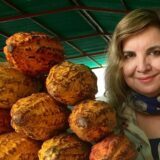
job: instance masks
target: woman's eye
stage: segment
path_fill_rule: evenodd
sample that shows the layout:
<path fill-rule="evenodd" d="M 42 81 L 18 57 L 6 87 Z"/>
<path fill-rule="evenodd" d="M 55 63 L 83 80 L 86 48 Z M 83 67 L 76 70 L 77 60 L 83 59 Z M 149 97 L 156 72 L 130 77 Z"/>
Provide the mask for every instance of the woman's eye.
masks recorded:
<path fill-rule="evenodd" d="M 149 53 L 151 54 L 149 55 L 160 56 L 160 50 L 155 50 Z"/>
<path fill-rule="evenodd" d="M 125 59 L 129 59 L 135 56 L 136 55 L 132 52 L 124 52 L 123 57 Z"/>

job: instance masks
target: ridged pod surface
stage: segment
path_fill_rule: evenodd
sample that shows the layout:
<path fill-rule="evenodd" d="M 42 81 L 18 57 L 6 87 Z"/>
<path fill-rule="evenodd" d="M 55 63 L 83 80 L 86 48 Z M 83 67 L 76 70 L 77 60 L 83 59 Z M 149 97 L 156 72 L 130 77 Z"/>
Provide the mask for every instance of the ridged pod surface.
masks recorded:
<path fill-rule="evenodd" d="M 69 117 L 69 124 L 72 131 L 81 139 L 88 142 L 97 141 L 101 139 L 107 135 L 108 134 L 112 132 L 115 127 L 117 123 L 116 118 L 116 113 L 113 107 L 112 107 L 107 103 L 102 101 L 96 100 L 86 100 L 82 101 L 78 104 L 74 106 L 72 112 Z"/>
<path fill-rule="evenodd" d="M 31 94 L 33 95 L 18 100 L 13 106 L 11 110 L 11 124 L 15 131 L 19 133 L 24 134 L 29 137 L 36 140 L 45 140 L 51 137 L 67 127 L 68 125 L 67 121 L 69 113 L 66 106 L 65 107 L 57 103 L 51 96 L 46 93 L 37 93 L 35 94 Z"/>
<path fill-rule="evenodd" d="M 92 146 L 92 149 L 90 155 L 90 159 L 88 160 L 135 160 L 137 156 L 137 152 L 133 143 L 129 141 L 129 139 L 124 135 L 111 135 L 109 136 L 108 136 L 100 142 Z"/>
<path fill-rule="evenodd" d="M 9 132 L 11 133 L 8 133 L 0 135 L 0 160 L 38 160 L 38 152 L 40 148 L 40 144 L 36 141 L 25 137 L 24 136 L 14 132 Z"/>
<path fill-rule="evenodd" d="M 79 64 L 75 64 L 67 61 L 65 61 L 52 67 L 46 80 L 46 87 L 48 91 L 48 93 L 58 101 L 60 101 L 62 103 L 70 105 L 73 105 L 80 101 L 84 99 L 90 98 L 94 98 L 96 93 L 97 93 L 97 78 L 95 75 L 87 66 Z"/>
<path fill-rule="evenodd" d="M 59 41 L 55 39 L 52 38 L 44 33 L 34 32 L 18 32 L 9 37 L 6 41 L 6 45 L 4 48 L 4 52 L 9 63 L 13 65 L 14 67 L 23 72 L 26 74 L 33 76 L 41 74 L 48 73 L 50 68 L 54 65 L 64 60 L 63 47 Z"/>
<path fill-rule="evenodd" d="M 13 130 L 13 129 L 10 124 L 11 117 L 10 114 L 10 110 L 4 109 L 0 109 L 0 134 L 9 132 Z"/>
<path fill-rule="evenodd" d="M 89 158 L 90 149 L 90 145 L 87 144 L 79 139 L 74 135 L 73 135 L 64 134 L 53 137 L 53 138 L 48 140 L 43 143 L 38 155 L 39 156 L 39 160 L 88 160 Z"/>
<path fill-rule="evenodd" d="M 0 108 L 11 108 L 12 105 L 19 99 L 23 97 L 25 97 L 30 95 L 33 93 L 38 92 L 40 88 L 40 84 L 36 82 L 36 81 L 20 72 L 17 70 L 4 63 L 5 64 L 1 63 L 3 64 L 0 63 Z"/>

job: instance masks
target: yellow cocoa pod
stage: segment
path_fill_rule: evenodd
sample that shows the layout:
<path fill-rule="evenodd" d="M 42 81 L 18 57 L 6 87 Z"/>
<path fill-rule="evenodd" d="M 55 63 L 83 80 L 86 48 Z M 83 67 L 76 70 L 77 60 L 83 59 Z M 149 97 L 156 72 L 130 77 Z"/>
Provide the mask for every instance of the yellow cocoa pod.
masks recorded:
<path fill-rule="evenodd" d="M 63 106 L 55 101 L 49 94 L 45 93 L 37 93 L 35 94 L 31 94 L 33 95 L 18 100 L 13 106 L 11 109 L 11 124 L 15 131 L 19 133 L 24 134 L 29 137 L 36 140 L 45 140 L 60 132 L 62 130 L 66 129 L 67 126 L 68 128 L 68 121 L 67 121 L 69 114 L 69 112 L 66 106 Z"/>
<path fill-rule="evenodd" d="M 36 82 L 36 81 L 29 77 L 23 74 L 17 70 L 7 65 L 1 64 L 0 65 L 0 108 L 11 108 L 12 105 L 19 99 L 23 97 L 25 97 L 30 95 L 33 93 L 38 92 L 40 88 L 39 83 Z"/>
<path fill-rule="evenodd" d="M 116 118 L 116 113 L 113 107 L 112 107 L 107 103 L 102 101 L 96 100 L 86 100 L 82 101 L 78 104 L 74 106 L 72 112 L 69 117 L 69 124 L 72 131 L 81 139 L 88 142 L 97 141 L 101 139 L 107 135 L 108 134 L 112 132 L 115 127 L 117 123 Z"/>
<path fill-rule="evenodd" d="M 63 62 L 52 67 L 46 80 L 46 87 L 48 91 L 48 93 L 58 101 L 62 103 L 70 105 L 74 105 L 80 101 L 85 99 L 92 98 L 94 99 L 97 92 L 97 78 L 95 74 L 86 66 L 81 64 L 76 64 L 66 61 Z"/>
<path fill-rule="evenodd" d="M 40 148 L 40 144 L 36 141 L 28 138 L 15 132 L 11 132 L 9 133 L 8 133 L 0 135 L 0 160 L 38 160 L 38 152 Z"/>
<path fill-rule="evenodd" d="M 64 134 L 56 136 L 55 136 L 51 139 L 48 140 L 44 142 L 43 143 L 40 150 L 38 154 L 39 158 L 39 160 L 88 160 L 89 158 L 90 149 L 90 145 L 84 142 L 79 139 L 74 135 L 71 135 Z"/>

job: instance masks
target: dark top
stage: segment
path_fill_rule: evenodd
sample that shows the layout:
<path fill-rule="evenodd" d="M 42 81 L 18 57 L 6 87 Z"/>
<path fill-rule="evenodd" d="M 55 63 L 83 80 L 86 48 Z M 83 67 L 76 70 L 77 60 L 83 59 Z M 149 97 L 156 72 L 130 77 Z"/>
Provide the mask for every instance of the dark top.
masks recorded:
<path fill-rule="evenodd" d="M 154 160 L 160 160 L 160 155 L 158 155 L 158 144 L 160 147 L 160 138 L 155 138 L 157 139 L 149 139 L 149 140 L 151 147 L 152 153 Z"/>

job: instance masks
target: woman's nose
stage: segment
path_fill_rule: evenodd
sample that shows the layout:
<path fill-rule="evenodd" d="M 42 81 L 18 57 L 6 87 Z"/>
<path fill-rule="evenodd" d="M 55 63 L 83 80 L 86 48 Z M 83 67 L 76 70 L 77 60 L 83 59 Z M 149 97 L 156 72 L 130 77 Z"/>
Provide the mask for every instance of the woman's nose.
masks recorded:
<path fill-rule="evenodd" d="M 137 62 L 137 71 L 141 73 L 144 73 L 150 70 L 151 69 L 151 65 L 149 59 L 146 57 L 141 57 L 137 60 L 136 64 Z"/>

